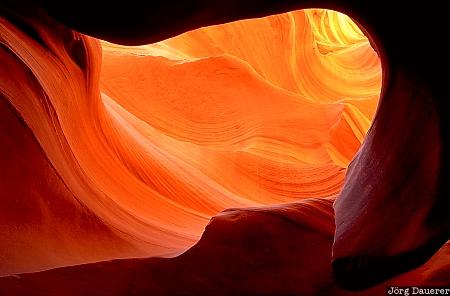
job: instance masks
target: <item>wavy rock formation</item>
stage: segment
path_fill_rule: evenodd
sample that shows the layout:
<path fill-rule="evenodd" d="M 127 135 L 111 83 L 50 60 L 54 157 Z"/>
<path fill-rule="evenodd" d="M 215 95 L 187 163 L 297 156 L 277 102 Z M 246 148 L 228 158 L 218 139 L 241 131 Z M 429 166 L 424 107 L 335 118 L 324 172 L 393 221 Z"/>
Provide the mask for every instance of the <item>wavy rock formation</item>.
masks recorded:
<path fill-rule="evenodd" d="M 288 202 L 304 198 L 337 194 L 341 188 L 346 166 L 359 146 L 369 126 L 377 101 L 381 77 L 379 60 L 361 31 L 346 17 L 336 13 L 321 11 L 301 12 L 200 29 L 153 45 L 133 48 L 104 43 L 102 50 L 96 40 L 72 32 L 52 23 L 32 23 L 42 40 L 33 39 L 6 19 L 2 21 L 2 39 L 5 47 L 2 51 L 3 71 L 2 91 L 6 100 L 30 129 L 42 149 L 37 157 L 59 177 L 71 196 L 66 198 L 77 206 L 86 207 L 78 210 L 91 219 L 98 218 L 131 246 L 131 251 L 123 251 L 121 258 L 133 255 L 165 256 L 184 250 L 197 240 L 210 217 L 229 207 L 243 207 Z M 25 263 L 6 262 L 23 271 L 34 270 Z M 74 262 L 56 261 L 55 266 L 83 262 L 74 250 Z M 96 250 L 88 258 L 98 260 L 109 257 Z M 17 199 L 24 204 L 29 195 L 16 192 Z M 58 201 L 61 197 L 56 193 L 41 197 L 47 203 L 51 196 Z M 15 231 L 15 235 L 29 239 L 28 232 Z M 5 220 L 10 229 L 21 222 Z M 100 243 L 101 248 L 114 244 L 115 240 Z M 27 184 L 22 178 L 16 177 L 16 183 Z M 257 50 L 262 47 L 268 48 L 258 55 Z M 38 169 L 29 164 L 25 169 Z M 41 188 L 45 193 L 54 188 Z M 280 57 L 280 62 L 275 63 L 274 57 Z M 231 35 L 235 43 L 228 42 Z M 30 239 L 30 249 L 35 249 Z M 63 256 L 71 254 L 70 248 Z M 100 71 L 101 53 L 103 62 Z"/>
<path fill-rule="evenodd" d="M 330 263 L 334 229 L 332 202 L 334 198 L 321 198 L 317 199 L 306 199 L 299 202 L 277 206 L 227 210 L 213 218 L 206 228 L 201 240 L 186 252 L 174 258 L 126 259 L 60 268 L 42 272 L 0 278 L 0 285 L 5 293 L 15 295 L 58 295 L 62 293 L 68 295 L 264 295 L 385 295 L 385 285 L 399 286 L 406 285 L 447 285 L 450 280 L 448 269 L 448 262 L 450 254 L 450 244 L 446 244 L 431 260 L 421 268 L 405 274 L 376 287 L 358 293 L 345 291 L 337 285 L 333 277 Z"/>
<path fill-rule="evenodd" d="M 137 18 L 118 30 L 111 22 L 116 7 L 100 26 L 90 22 L 97 9 L 70 12 L 78 18 L 68 17 L 66 9 L 43 2 L 41 7 L 61 22 L 98 37 L 126 44 L 161 41 L 143 46 L 127 47 L 97 40 L 67 28 L 38 9 L 32 15 L 19 7 L 8 6 L 0 27 L 2 142 L 2 194 L 1 217 L 0 273 L 6 275 L 116 258 L 174 256 L 192 247 L 182 255 L 168 259 L 137 259 L 89 264 L 0 279 L 1 290 L 11 294 L 165 294 L 259 294 L 348 295 L 347 289 L 366 289 L 427 262 L 421 268 L 397 277 L 386 284 L 449 284 L 448 243 L 450 224 L 447 217 L 445 136 L 447 130 L 440 102 L 440 79 L 422 78 L 434 68 L 425 62 L 408 63 L 416 50 L 428 53 L 433 51 L 419 43 L 414 49 L 393 46 L 412 37 L 408 32 L 395 39 L 377 17 L 360 18 L 376 14 L 353 3 L 339 3 L 367 27 L 371 42 L 350 18 L 333 11 L 307 10 L 197 29 L 163 41 L 159 40 L 202 26 L 308 6 L 306 2 L 294 5 L 287 1 L 250 6 L 229 1 L 227 7 L 190 4 L 166 19 L 147 17 L 159 25 L 142 28 L 139 17 L 125 7 L 122 12 L 126 18 Z M 384 73 L 382 99 L 368 136 L 354 159 L 374 116 L 381 88 L 381 55 Z M 383 285 L 361 292 L 366 295 L 384 293 Z M 196 245 L 209 219 L 215 215 Z M 395 13 L 385 16 L 388 24 Z"/>

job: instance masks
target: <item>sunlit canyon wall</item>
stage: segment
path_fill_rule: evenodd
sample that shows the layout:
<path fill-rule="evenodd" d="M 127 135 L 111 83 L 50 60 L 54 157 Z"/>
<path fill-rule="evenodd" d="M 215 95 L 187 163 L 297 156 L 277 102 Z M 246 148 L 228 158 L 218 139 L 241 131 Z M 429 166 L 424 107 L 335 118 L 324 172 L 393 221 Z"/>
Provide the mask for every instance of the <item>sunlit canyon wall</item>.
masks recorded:
<path fill-rule="evenodd" d="M 379 59 L 364 35 L 348 17 L 334 12 L 309 10 L 199 29 L 158 43 L 140 47 L 124 47 L 102 42 L 77 34 L 69 44 L 60 44 L 61 34 L 76 34 L 59 27 L 57 33 L 42 23 L 37 28 L 45 44 L 32 39 L 7 20 L 2 21 L 2 51 L 3 133 L 4 165 L 3 200 L 9 201 L 0 208 L 4 214 L 3 251 L 4 273 L 24 271 L 109 258 L 113 255 L 124 257 L 134 255 L 157 256 L 173 254 L 185 250 L 196 242 L 211 217 L 226 208 L 268 205 L 313 197 L 328 197 L 339 193 L 347 166 L 363 139 L 376 109 L 381 83 L 381 68 Z M 70 220 L 73 214 L 80 220 Z"/>
<path fill-rule="evenodd" d="M 334 228 L 332 203 L 342 190 L 347 167 L 362 143 L 376 112 L 381 89 L 382 75 L 380 58 L 358 26 L 349 17 L 336 12 L 315 9 L 298 11 L 257 19 L 246 20 L 198 29 L 154 44 L 131 47 L 100 41 L 70 30 L 47 17 L 39 16 L 15 23 L 9 18 L 1 18 L 1 136 L 1 218 L 0 273 L 6 275 L 118 258 L 176 256 L 194 246 L 209 222 L 204 241 L 180 257 L 179 266 L 204 266 L 197 259 L 196 250 L 212 250 L 222 243 L 216 241 L 218 235 L 252 237 L 251 225 L 265 229 L 274 242 L 291 237 L 298 237 L 282 254 L 290 254 L 293 247 L 299 247 L 300 256 L 315 254 L 295 267 L 306 283 L 297 288 L 306 294 L 345 293 L 333 287 L 315 291 L 309 285 L 318 279 L 321 284 L 332 285 L 330 259 Z M 278 228 L 280 221 L 257 217 L 266 210 L 321 234 L 316 237 L 285 226 Z M 240 242 L 231 249 L 239 260 L 248 260 L 248 250 Z M 448 261 L 435 259 L 426 270 L 443 268 Z M 404 278 L 424 281 L 423 271 Z M 292 278 L 291 266 L 277 269 Z M 167 279 L 160 275 L 159 284 L 169 290 Z M 245 210 L 219 212 L 231 208 L 248 208 L 248 218 Z M 224 262 L 216 262 L 215 270 L 219 275 Z M 51 281 L 55 273 L 43 273 L 43 278 Z M 252 291 L 250 287 L 258 283 L 245 283 L 243 291 Z M 111 293 L 124 290 L 112 284 Z M 5 287 L 15 286 L 7 278 Z M 292 257 L 282 257 L 286 265 Z M 83 270 L 69 269 L 80 275 Z M 177 273 L 176 263 L 170 274 Z"/>

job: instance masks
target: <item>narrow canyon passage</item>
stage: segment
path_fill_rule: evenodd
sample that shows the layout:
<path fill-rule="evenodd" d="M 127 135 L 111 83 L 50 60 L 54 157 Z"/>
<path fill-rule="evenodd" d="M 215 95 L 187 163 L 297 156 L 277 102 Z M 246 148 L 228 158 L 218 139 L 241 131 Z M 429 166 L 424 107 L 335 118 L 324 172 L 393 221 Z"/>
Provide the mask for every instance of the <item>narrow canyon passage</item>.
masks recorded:
<path fill-rule="evenodd" d="M 332 277 L 332 258 L 340 285 L 356 289 L 368 288 L 409 268 L 380 272 L 383 266 L 358 272 L 365 264 L 344 261 L 352 254 L 378 256 L 379 245 L 372 247 L 370 238 L 378 234 L 379 224 L 366 223 L 379 218 L 383 208 L 389 213 L 398 210 L 397 205 L 388 206 L 380 196 L 389 196 L 394 190 L 373 183 L 384 184 L 383 168 L 389 168 L 388 150 L 378 150 L 380 162 L 373 162 L 363 153 L 380 144 L 380 133 L 396 137 L 379 119 L 395 117 L 386 110 L 378 115 L 368 141 L 363 142 L 377 111 L 382 85 L 382 69 L 379 55 L 356 23 L 344 14 L 332 10 L 308 9 L 200 28 L 149 45 L 125 46 L 99 40 L 69 29 L 42 13 L 27 19 L 1 18 L 0 38 L 1 114 L 1 193 L 0 274 L 6 276 L 29 272 L 38 273 L 0 278 L 0 290 L 26 294 L 32 291 L 56 295 L 68 287 L 73 296 L 91 292 L 98 295 L 147 294 L 261 294 L 262 288 L 279 293 L 313 295 L 347 295 L 346 291 L 338 287 Z M 392 233 L 386 233 L 383 252 L 390 256 L 407 251 L 439 237 L 440 244 L 446 242 L 439 231 L 425 233 L 422 222 L 431 208 L 426 201 L 420 212 L 411 207 L 409 214 L 417 213 L 408 230 L 393 220 Z M 403 188 L 426 197 L 437 185 L 441 145 L 416 150 L 427 165 L 409 164 L 413 177 L 423 179 L 419 192 L 414 182 Z M 445 283 L 449 248 L 445 246 L 422 268 L 395 278 L 393 282 Z M 439 137 L 434 122 L 437 112 L 431 107 L 422 115 L 423 104 L 411 104 L 407 114 L 426 123 L 416 132 L 428 135 L 422 142 L 405 134 L 405 141 L 416 141 L 419 148 Z M 136 257 L 166 257 L 171 259 L 133 259 L 100 263 L 91 262 Z M 368 295 L 382 291 L 382 285 L 361 293 Z M 348 280 L 359 273 L 361 286 Z M 86 263 L 91 264 L 39 272 L 48 269 Z M 333 203 L 337 197 L 336 236 Z M 392 145 L 391 153 L 401 153 L 401 146 Z M 393 87 L 385 89 L 385 96 L 398 91 Z M 417 233 L 408 242 L 404 238 L 412 231 Z M 372 168 L 376 174 L 365 174 L 365 168 Z M 354 158 L 362 143 L 364 150 Z M 432 256 L 428 250 L 421 261 Z M 402 75 L 393 77 L 402 84 Z M 390 178 L 395 187 L 399 180 Z M 406 165 L 413 158 L 404 157 Z M 351 171 L 345 176 L 353 158 Z"/>
<path fill-rule="evenodd" d="M 14 82 L 4 78 L 2 85 L 8 101 L 31 130 L 40 146 L 42 155 L 72 194 L 68 199 L 78 207 L 80 203 L 90 215 L 97 217 L 121 239 L 133 247 L 119 256 L 168 256 L 184 251 L 198 240 L 210 218 L 226 208 L 269 205 L 295 201 L 312 197 L 329 197 L 339 193 L 348 164 L 364 138 L 376 110 L 381 84 L 381 67 L 379 59 L 364 35 L 350 18 L 340 13 L 322 10 L 307 10 L 198 29 L 155 44 L 137 47 L 124 47 L 82 36 L 75 38 L 68 53 L 57 47 L 58 38 L 49 31 L 46 42 L 54 46 L 59 59 L 48 56 L 42 46 L 28 39 L 11 22 L 3 21 L 3 38 L 18 55 L 20 62 L 3 49 L 4 75 L 17 72 Z M 64 237 L 50 238 L 56 250 L 48 250 L 47 240 L 34 240 L 41 228 L 34 229 L 33 237 L 27 231 L 14 233 L 13 240 L 5 238 L 2 248 L 8 249 L 20 239 L 27 240 L 27 252 L 36 256 L 40 252 L 53 252 L 54 262 L 44 262 L 43 268 L 83 262 L 82 257 L 98 253 L 98 260 L 111 258 L 107 251 L 104 256 L 93 247 L 78 254 L 73 248 L 76 225 L 68 225 Z M 59 210 L 45 204 L 53 198 L 59 202 L 60 194 L 49 192 L 53 184 L 43 186 L 36 181 L 50 220 L 59 218 Z M 41 87 L 23 92 L 22 81 L 30 80 L 26 65 Z M 84 53 L 75 45 L 82 40 L 88 44 L 85 60 L 71 58 Z M 23 267 L 7 262 L 19 271 L 33 271 L 34 260 L 27 260 Z M 16 212 L 20 215 L 20 203 L 1 208 L 5 212 Z M 30 199 L 26 194 L 11 191 L 19 201 Z M 99 242 L 99 249 L 116 244 L 115 240 Z M 22 183 L 19 176 L 7 184 Z M 53 85 L 52 80 L 62 80 L 61 85 Z M 9 223 L 23 223 L 17 217 Z M 32 208 L 37 216 L 43 209 Z M 69 255 L 70 251 L 75 253 L 71 263 Z M 64 248 L 60 257 L 57 248 Z M 64 63 L 73 68 L 61 68 Z"/>

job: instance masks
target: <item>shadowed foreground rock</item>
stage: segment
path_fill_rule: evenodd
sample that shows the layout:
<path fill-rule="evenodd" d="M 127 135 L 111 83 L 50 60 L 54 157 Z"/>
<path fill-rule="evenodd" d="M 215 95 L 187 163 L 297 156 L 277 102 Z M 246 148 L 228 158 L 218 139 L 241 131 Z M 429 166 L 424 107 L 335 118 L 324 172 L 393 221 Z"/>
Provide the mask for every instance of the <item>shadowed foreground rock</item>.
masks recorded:
<path fill-rule="evenodd" d="M 314 202 L 324 204 L 326 214 L 320 215 L 322 206 L 314 206 L 315 215 L 309 216 L 315 227 L 302 220 L 302 214 L 309 206 L 300 205 L 301 211 L 285 206 L 278 209 L 229 211 L 214 219 L 199 244 L 179 257 L 171 259 L 139 259 L 64 268 L 41 273 L 0 279 L 3 293 L 80 294 L 86 293 L 127 294 L 212 294 L 331 294 L 350 293 L 336 288 L 332 279 L 333 272 L 340 286 L 353 290 L 363 290 L 430 261 L 418 269 L 391 281 L 397 283 L 450 284 L 447 245 L 440 249 L 450 237 L 449 160 L 450 118 L 448 82 L 446 72 L 449 68 L 449 55 L 443 53 L 441 39 L 447 34 L 446 11 L 435 7 L 430 3 L 409 3 L 403 8 L 392 7 L 392 1 L 323 1 L 320 6 L 345 12 L 363 25 L 382 59 L 384 75 L 381 101 L 373 124 L 363 145 L 350 166 L 342 192 L 335 204 L 336 231 L 333 237 L 331 200 Z M 99 38 L 126 44 L 140 44 L 165 38 L 200 26 L 318 5 L 311 1 L 252 1 L 244 5 L 241 1 L 228 1 L 218 5 L 196 1 L 184 1 L 177 13 L 171 14 L 172 2 L 165 2 L 156 8 L 150 4 L 121 7 L 113 5 L 112 10 L 101 23 L 95 21 L 101 11 L 94 7 L 87 10 L 83 3 L 72 1 L 64 7 L 42 0 L 39 4 L 54 17 L 67 25 Z M 68 35 L 68 43 L 60 47 L 62 39 L 54 38 L 49 46 L 53 50 L 68 46 L 67 52 L 60 50 L 69 63 L 63 65 L 48 63 L 56 69 L 72 69 L 71 74 L 79 80 L 73 91 L 88 94 L 97 77 L 84 74 L 95 47 L 93 43 L 82 41 Z M 78 107 L 67 94 L 68 88 L 61 88 L 68 99 L 60 103 L 60 108 Z M 33 15 L 33 8 L 23 9 L 7 8 L 19 15 Z M 36 67 L 40 67 L 26 49 L 21 52 Z M 60 80 L 48 78 L 48 85 L 54 87 Z M 117 212 L 118 220 L 130 218 Z M 117 185 L 112 181 L 104 190 Z M 71 176 L 68 180 L 72 181 L 80 176 Z M 28 28 L 30 36 L 37 34 Z M 117 24 L 128 24 L 120 29 Z M 282 215 L 272 213 L 284 210 Z M 376 292 L 365 290 L 370 295 Z"/>
<path fill-rule="evenodd" d="M 62 268 L 31 274 L 25 274 L 0 278 L 1 295 L 384 295 L 385 285 L 445 285 L 450 279 L 449 265 L 444 263 L 450 259 L 450 244 L 446 245 L 423 267 L 394 279 L 389 282 L 366 291 L 357 293 L 349 292 L 339 288 L 333 279 L 329 256 L 333 240 L 333 230 L 332 199 L 310 199 L 297 203 L 276 207 L 227 210 L 212 219 L 200 241 L 188 251 L 176 258 L 126 259 Z"/>

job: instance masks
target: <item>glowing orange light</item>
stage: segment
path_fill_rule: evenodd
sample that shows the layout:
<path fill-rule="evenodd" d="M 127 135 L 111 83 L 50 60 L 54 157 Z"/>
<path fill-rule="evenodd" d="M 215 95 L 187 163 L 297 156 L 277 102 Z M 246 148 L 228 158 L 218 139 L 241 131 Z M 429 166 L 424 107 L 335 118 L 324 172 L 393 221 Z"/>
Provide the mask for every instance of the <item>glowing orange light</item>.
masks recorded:
<path fill-rule="evenodd" d="M 346 167 L 361 143 L 369 127 L 378 101 L 381 84 L 381 65 L 378 57 L 357 25 L 348 17 L 338 12 L 314 9 L 294 12 L 258 19 L 253 19 L 198 29 L 158 43 L 144 46 L 128 47 L 102 42 L 103 58 L 101 89 L 104 93 L 103 101 L 109 113 L 124 125 L 122 132 L 132 136 L 135 142 L 121 153 L 127 155 L 127 163 L 145 184 L 152 184 L 154 190 L 181 208 L 206 218 L 227 207 L 246 206 L 292 201 L 301 198 L 333 195 L 339 192 Z M 176 226 L 166 219 L 174 232 L 200 234 L 200 228 L 192 233 L 184 225 Z M 149 150 L 149 145 L 164 151 L 164 155 Z M 189 220 L 196 225 L 204 225 L 205 222 Z M 128 155 L 127 149 L 132 149 L 132 156 Z M 146 197 L 149 204 L 153 198 Z"/>
<path fill-rule="evenodd" d="M 39 28 L 47 47 L 43 47 L 6 21 L 1 21 L 1 39 L 18 58 L 13 60 L 7 52 L 0 51 L 5 66 L 0 69 L 2 77 L 0 87 L 31 130 L 45 153 L 45 162 L 49 162 L 68 191 L 66 199 L 78 208 L 80 203 L 94 217 L 129 246 L 116 251 L 123 257 L 170 255 L 186 249 L 196 242 L 211 217 L 226 208 L 263 205 L 294 201 L 302 198 L 331 196 L 339 193 L 347 166 L 363 140 L 375 112 L 381 87 L 381 67 L 379 59 L 366 38 L 352 20 L 337 12 L 321 10 L 306 10 L 198 29 L 167 40 L 146 46 L 128 47 L 102 42 L 80 35 L 85 45 L 88 63 L 85 70 L 78 66 L 60 43 L 61 38 L 47 28 Z M 84 251 L 78 262 L 104 259 L 111 246 L 118 247 L 117 238 L 108 237 L 97 241 L 99 253 Z M 19 85 L 15 81 L 28 81 L 30 73 L 34 74 L 35 84 Z M 55 265 L 73 263 L 72 258 L 57 259 Z M 72 242 L 69 249 L 76 254 L 77 242 Z M 52 222 L 55 214 L 49 210 L 47 220 Z M 45 187 L 46 197 L 56 194 Z"/>

